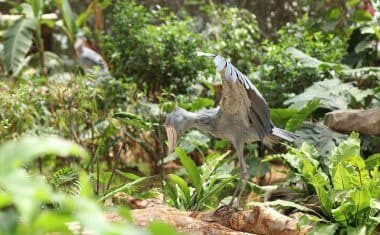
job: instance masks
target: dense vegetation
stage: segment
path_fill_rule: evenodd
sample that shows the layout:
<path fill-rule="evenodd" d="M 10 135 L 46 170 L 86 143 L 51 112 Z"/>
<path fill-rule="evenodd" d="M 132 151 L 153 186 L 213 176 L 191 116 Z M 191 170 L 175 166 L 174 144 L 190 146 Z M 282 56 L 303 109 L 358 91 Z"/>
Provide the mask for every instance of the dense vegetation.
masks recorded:
<path fill-rule="evenodd" d="M 251 180 L 246 194 L 253 192 L 263 201 L 266 188 L 258 185 L 278 159 L 288 168 L 286 180 L 276 185 L 300 196 L 290 199 L 265 202 L 286 213 L 303 211 L 299 226 L 314 224 L 313 234 L 374 234 L 380 222 L 380 175 L 380 141 L 379 136 L 337 133 L 322 126 L 324 114 L 330 111 L 352 108 L 370 109 L 380 107 L 380 1 L 349 0 L 342 4 L 322 0 L 320 4 L 297 0 L 286 13 L 292 20 L 278 24 L 271 28 L 265 23 L 274 19 L 256 17 L 250 4 L 236 4 L 232 1 L 187 1 L 175 6 L 165 1 L 58 1 L 29 0 L 25 1 L 1 1 L 0 32 L 0 234 L 44 234 L 50 232 L 74 233 L 70 222 L 77 221 L 83 228 L 101 234 L 176 234 L 171 227 L 162 223 L 153 223 L 146 229 L 136 228 L 130 221 L 129 209 L 115 201 L 113 206 L 103 206 L 105 201 L 114 201 L 115 195 L 122 192 L 137 198 L 152 198 L 164 193 L 167 205 L 186 210 L 200 210 L 215 209 L 230 198 L 238 180 L 239 172 L 229 143 L 192 130 L 183 137 L 175 152 L 168 156 L 163 125 L 166 116 L 176 105 L 191 111 L 216 106 L 220 95 L 220 80 L 211 61 L 196 56 L 197 51 L 221 54 L 231 60 L 263 93 L 271 107 L 272 119 L 277 126 L 296 133 L 301 137 L 292 146 L 265 148 L 255 143 L 247 145 L 245 149 Z M 87 45 L 100 53 L 108 64 L 111 76 L 106 78 L 96 69 L 85 71 L 78 65 L 74 47 L 77 32 L 84 32 L 89 41 Z M 129 222 L 113 223 L 104 219 L 104 211 L 116 211 Z M 253 203 L 248 200 L 242 206 L 248 208 Z M 315 199 L 311 207 L 309 199 Z"/>

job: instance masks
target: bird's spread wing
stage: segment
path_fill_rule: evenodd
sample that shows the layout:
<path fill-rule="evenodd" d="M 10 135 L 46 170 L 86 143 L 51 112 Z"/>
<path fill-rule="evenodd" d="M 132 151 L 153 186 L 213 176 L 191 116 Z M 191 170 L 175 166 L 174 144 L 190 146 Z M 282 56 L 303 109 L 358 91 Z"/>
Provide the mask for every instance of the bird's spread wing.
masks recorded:
<path fill-rule="evenodd" d="M 108 71 L 108 68 L 106 63 L 102 57 L 96 52 L 91 49 L 87 48 L 85 48 L 84 47 L 83 52 L 81 55 L 82 58 L 81 58 L 86 65 L 91 67 L 94 66 L 98 66 L 100 67 L 102 71 Z"/>
<path fill-rule="evenodd" d="M 223 88 L 221 104 L 220 105 L 222 110 L 226 112 L 235 112 L 236 115 L 242 115 L 246 117 L 253 128 L 255 128 L 260 139 L 262 139 L 267 135 L 272 132 L 273 127 L 274 127 L 270 117 L 270 111 L 267 103 L 263 96 L 244 74 L 243 74 L 233 65 L 223 57 L 216 55 L 214 58 L 214 62 L 218 71 L 221 72 L 223 80 Z"/>

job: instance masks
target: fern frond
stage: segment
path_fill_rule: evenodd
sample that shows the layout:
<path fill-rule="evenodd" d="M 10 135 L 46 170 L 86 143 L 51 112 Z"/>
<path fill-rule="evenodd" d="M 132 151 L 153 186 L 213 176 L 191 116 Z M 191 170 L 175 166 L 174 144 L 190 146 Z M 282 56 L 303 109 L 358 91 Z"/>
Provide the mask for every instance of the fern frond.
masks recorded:
<path fill-rule="evenodd" d="M 57 171 L 50 177 L 49 182 L 52 185 L 55 190 L 59 191 L 73 195 L 79 195 L 80 190 L 81 186 L 79 180 L 79 175 L 77 171 L 71 168 L 66 167 Z"/>

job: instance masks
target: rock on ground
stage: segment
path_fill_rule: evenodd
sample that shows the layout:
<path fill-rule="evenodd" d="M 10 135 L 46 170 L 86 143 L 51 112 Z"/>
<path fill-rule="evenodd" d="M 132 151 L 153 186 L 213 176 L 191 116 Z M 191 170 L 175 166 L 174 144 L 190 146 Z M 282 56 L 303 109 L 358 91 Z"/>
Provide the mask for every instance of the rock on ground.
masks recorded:
<path fill-rule="evenodd" d="M 363 110 L 340 110 L 327 113 L 325 117 L 324 123 L 330 128 L 336 131 L 345 133 L 349 133 L 355 131 L 364 134 L 376 135 L 380 135 L 380 107 L 375 109 Z"/>

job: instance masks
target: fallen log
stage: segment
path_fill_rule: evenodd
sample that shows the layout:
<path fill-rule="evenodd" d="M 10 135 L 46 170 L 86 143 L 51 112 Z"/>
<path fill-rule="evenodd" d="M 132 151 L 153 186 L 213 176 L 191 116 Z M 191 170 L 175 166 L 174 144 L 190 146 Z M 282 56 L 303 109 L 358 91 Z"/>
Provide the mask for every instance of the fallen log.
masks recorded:
<path fill-rule="evenodd" d="M 144 227 L 148 225 L 154 221 L 161 221 L 169 224 L 173 226 L 176 230 L 180 232 L 184 232 L 192 234 L 201 234 L 220 235 L 218 234 L 227 235 L 234 235 L 253 234 L 233 230 L 218 223 L 207 222 L 200 219 L 194 218 L 190 216 L 191 212 L 187 212 L 178 210 L 167 206 L 162 205 L 160 206 L 148 207 L 144 209 L 138 209 L 132 210 L 131 214 L 133 221 L 136 225 Z"/>
<path fill-rule="evenodd" d="M 313 228 L 310 226 L 306 226 L 299 228 L 297 220 L 284 215 L 273 209 L 269 207 L 263 206 L 254 206 L 252 209 L 243 211 L 231 209 L 230 207 L 220 208 L 214 212 L 209 213 L 200 212 L 197 218 L 205 217 L 206 220 L 214 219 L 214 221 L 222 225 L 233 229 L 239 231 L 258 234 L 279 235 L 286 235 L 305 234 Z"/>
<path fill-rule="evenodd" d="M 139 226 L 145 226 L 154 221 L 163 221 L 171 225 L 181 232 L 186 232 L 192 234 L 253 234 L 286 235 L 305 234 L 313 228 L 310 226 L 306 226 L 299 228 L 297 220 L 284 215 L 269 207 L 263 206 L 256 206 L 252 209 L 243 211 L 237 210 L 227 206 L 219 208 L 218 210 L 210 212 L 191 212 L 183 211 L 164 205 L 161 199 L 149 200 L 140 200 L 129 197 L 124 197 L 123 202 L 133 208 L 138 208 L 131 211 L 132 218 L 135 224 Z"/>

